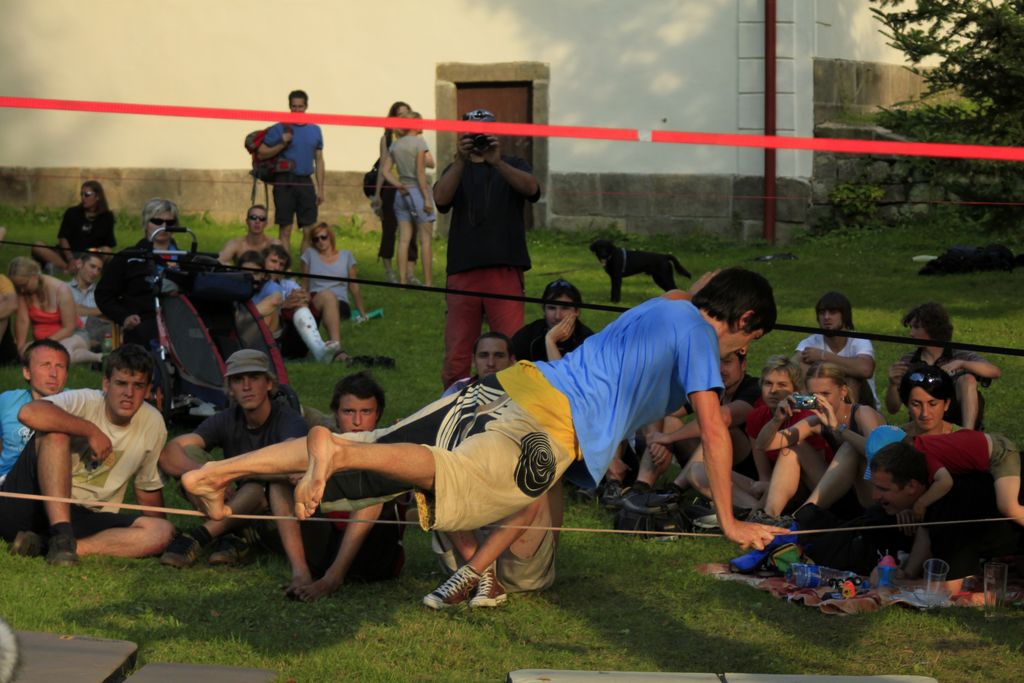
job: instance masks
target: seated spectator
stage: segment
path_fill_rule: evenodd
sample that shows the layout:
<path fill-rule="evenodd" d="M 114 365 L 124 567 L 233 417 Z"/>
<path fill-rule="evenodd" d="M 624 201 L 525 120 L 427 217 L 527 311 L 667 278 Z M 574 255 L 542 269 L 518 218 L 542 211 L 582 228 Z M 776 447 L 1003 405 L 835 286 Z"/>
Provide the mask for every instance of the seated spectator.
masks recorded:
<path fill-rule="evenodd" d="M 269 357 L 260 350 L 244 349 L 231 354 L 226 363 L 226 390 L 233 405 L 203 421 L 193 432 L 177 436 L 168 443 L 159 456 L 160 469 L 169 476 L 179 477 L 212 459 L 211 452 L 220 447 L 225 458 L 256 450 L 265 446 L 305 435 L 308 430 L 299 413 L 285 404 L 272 399 L 277 381 Z M 229 519 L 221 521 L 208 521 L 193 530 L 178 533 L 160 558 L 162 564 L 180 569 L 193 564 L 205 547 L 217 539 L 217 544 L 208 560 L 210 565 L 231 565 L 244 563 L 251 553 L 251 546 L 244 537 L 231 532 L 239 530 L 249 522 Z M 231 500 L 232 508 L 240 514 L 259 514 L 268 508 L 264 482 L 246 481 L 240 483 Z"/>
<path fill-rule="evenodd" d="M 470 608 L 497 607 L 506 603 L 508 593 L 543 590 L 551 586 L 556 579 L 555 558 L 559 533 L 545 527 L 561 527 L 563 517 L 562 485 L 558 483 L 528 507 L 526 516 L 516 521 L 515 525 L 531 527 L 524 530 L 485 528 L 469 532 L 433 533 L 432 546 L 444 571 L 453 576 L 462 565 L 471 561 L 480 549 L 494 535 L 499 547 L 497 559 L 482 571 L 480 584 L 469 599 Z M 443 585 L 424 598 L 425 605 L 436 609 L 450 606 Z"/>
<path fill-rule="evenodd" d="M 1000 514 L 1024 527 L 1024 506 L 1019 502 L 1020 492 L 1021 466 L 1020 454 L 1015 444 L 1001 434 L 988 434 L 972 430 L 960 430 L 952 434 L 910 437 L 897 428 L 887 428 L 872 445 L 901 441 L 913 443 L 915 456 L 927 466 L 927 488 L 912 505 L 913 519 L 918 522 L 925 520 L 927 510 L 949 494 L 954 484 L 954 476 L 976 473 L 988 473 L 994 481 L 995 504 Z"/>
<path fill-rule="evenodd" d="M 941 304 L 930 302 L 918 306 L 908 312 L 902 319 L 903 325 L 909 328 L 910 336 L 925 342 L 914 351 L 906 354 L 889 368 L 889 385 L 885 400 L 888 411 L 893 414 L 901 408 L 898 390 L 902 378 L 911 365 L 922 363 L 939 367 L 950 375 L 955 380 L 956 394 L 947 411 L 945 419 L 969 429 L 983 430 L 983 414 L 984 402 L 978 390 L 978 385 L 987 386 L 1002 374 L 1000 369 L 977 353 L 951 348 L 948 344 L 953 338 L 953 326 L 947 312 Z"/>
<path fill-rule="evenodd" d="M 815 307 L 817 320 L 823 332 L 806 337 L 795 347 L 804 372 L 815 362 L 830 362 L 840 367 L 846 376 L 853 402 L 870 406 L 876 410 L 880 409 L 874 378 L 875 360 L 873 345 L 869 340 L 853 337 L 835 336 L 834 331 L 854 331 L 852 306 L 848 298 L 841 293 L 833 291 L 825 294 L 819 299 Z"/>
<path fill-rule="evenodd" d="M 498 332 L 489 331 L 479 336 L 474 345 L 473 352 L 474 365 L 476 373 L 472 376 L 459 380 L 454 383 L 443 392 L 442 396 L 447 396 L 457 393 L 463 389 L 491 376 L 515 363 L 516 359 L 511 350 L 511 343 L 508 337 Z"/>
<path fill-rule="evenodd" d="M 2 450 L 0 454 L 0 486 L 4 481 L 7 474 L 14 465 L 32 435 L 32 430 L 19 421 L 18 414 L 22 406 L 29 402 L 63 391 L 70 362 L 67 350 L 60 344 L 51 340 L 45 339 L 30 343 L 24 355 L 22 374 L 29 387 L 22 389 L 13 389 L 0 393 L 0 435 L 2 439 Z"/>
<path fill-rule="evenodd" d="M 711 499 L 710 485 L 705 471 L 699 424 L 694 420 L 684 424 L 682 418 L 692 411 L 688 404 L 676 415 L 667 416 L 663 422 L 662 431 L 649 432 L 646 436 L 648 448 L 641 459 L 639 473 L 631 491 L 645 493 L 651 489 L 657 479 L 669 466 L 673 453 L 683 467 L 673 483 L 676 491 L 681 492 L 692 486 L 704 497 Z M 751 456 L 751 443 L 745 432 L 746 418 L 762 396 L 758 381 L 747 373 L 746 356 L 739 352 L 733 352 L 722 359 L 720 366 L 724 389 L 721 399 L 723 419 L 729 431 L 733 446 L 733 471 L 745 475 L 752 482 L 758 475 Z M 743 501 L 733 503 L 741 507 L 753 507 L 756 502 L 740 489 L 733 494 Z"/>
<path fill-rule="evenodd" d="M 952 434 L 914 438 L 914 447 L 900 441 L 881 448 L 871 460 L 871 482 L 875 492 L 874 497 L 887 513 L 909 527 L 914 535 L 913 548 L 897 576 L 920 577 L 924 560 L 933 557 L 945 560 L 950 566 L 948 577 L 952 582 L 946 587 L 952 592 L 958 592 L 962 577 L 980 573 L 983 559 L 1020 553 L 1019 527 L 1011 521 L 914 527 L 913 508 L 928 489 L 929 473 L 928 457 L 933 457 L 936 451 L 952 448 L 970 459 L 988 458 L 994 449 L 993 440 L 988 435 L 965 431 Z M 1000 516 L 992 476 L 987 473 L 965 473 L 955 475 L 955 484 L 948 494 L 928 507 L 924 520 L 930 522 L 988 519 Z M 968 435 L 971 446 L 965 446 L 964 439 Z"/>
<path fill-rule="evenodd" d="M 115 231 L 115 217 L 109 209 L 102 185 L 98 181 L 90 180 L 82 184 L 80 193 L 81 199 L 79 204 L 69 208 L 65 211 L 58 233 L 56 246 L 48 246 L 38 241 L 32 248 L 32 258 L 49 269 L 73 273 L 77 271 L 80 257 L 87 252 L 111 253 L 116 244 Z"/>
<path fill-rule="evenodd" d="M 246 217 L 247 235 L 228 240 L 223 247 L 218 256 L 218 261 L 224 265 L 236 265 L 241 255 L 249 251 L 261 252 L 271 244 L 280 244 L 279 240 L 273 239 L 264 233 L 268 223 L 268 211 L 265 206 L 258 204 L 249 208 Z"/>
<path fill-rule="evenodd" d="M 297 281 L 275 274 L 288 271 L 291 257 L 282 245 L 273 244 L 263 251 L 264 259 L 261 268 L 276 272 L 268 278 L 261 276 L 262 285 L 252 300 L 280 347 L 284 356 L 288 358 L 305 357 L 310 351 L 318 362 L 329 362 L 346 356 L 340 351 L 340 343 L 333 341 L 324 341 L 320 333 L 318 324 L 308 306 L 310 297 Z M 243 255 L 243 262 L 254 257 Z"/>
<path fill-rule="evenodd" d="M 305 287 L 311 298 L 310 308 L 316 319 L 322 321 L 330 341 L 341 345 L 340 323 L 350 319 L 352 310 L 349 300 L 349 291 L 359 314 L 358 322 L 367 319 L 358 283 L 332 279 L 337 278 L 358 278 L 358 271 L 355 258 L 350 250 L 344 249 L 339 251 L 336 246 L 334 231 L 325 223 L 320 223 L 310 230 L 310 246 L 301 255 L 302 271 L 305 276 Z M 348 354 L 340 350 L 336 354 L 340 360 L 348 360 Z"/>
<path fill-rule="evenodd" d="M 14 327 L 14 338 L 19 355 L 23 354 L 29 343 L 30 332 L 34 339 L 51 339 L 62 344 L 68 351 L 72 363 L 100 363 L 103 356 L 90 350 L 88 338 L 78 316 L 71 289 L 68 284 L 52 276 L 41 274 L 39 264 L 28 257 L 16 257 L 10 261 L 8 273 L 17 293 L 18 305 Z"/>
<path fill-rule="evenodd" d="M 100 349 L 104 339 L 112 333 L 112 324 L 103 317 L 95 302 L 95 288 L 102 274 L 105 260 L 100 254 L 90 252 L 83 255 L 80 261 L 80 266 L 69 283 L 73 299 L 76 306 L 76 311 L 88 337 L 91 349 L 96 350 Z"/>
<path fill-rule="evenodd" d="M 141 505 L 163 507 L 162 481 L 156 464 L 168 433 L 158 410 L 144 401 L 151 388 L 154 364 L 151 354 L 136 344 L 124 344 L 106 358 L 102 391 L 90 389 L 66 391 L 24 404 L 17 418 L 36 433 L 26 446 L 2 485 L 2 491 L 120 504 L 131 482 L 136 500 Z M 175 528 L 159 513 L 146 513 L 138 517 L 75 504 L 0 497 L 0 535 L 12 545 L 14 554 L 41 555 L 48 543 L 47 562 L 65 567 L 77 564 L 79 555 L 98 554 L 126 557 L 143 557 L 161 552 L 171 539 Z"/>
<path fill-rule="evenodd" d="M 14 285 L 6 274 L 0 273 L 0 364 L 10 364 L 18 361 L 18 353 L 13 336 L 13 324 L 18 307 L 18 298 Z"/>
<path fill-rule="evenodd" d="M 551 282 L 545 288 L 541 298 L 551 301 L 542 305 L 544 317 L 526 325 L 513 336 L 511 341 L 512 349 L 516 359 L 534 361 L 550 361 L 557 360 L 576 348 L 594 332 L 578 320 L 582 298 L 578 289 L 566 280 L 560 279 Z"/>
<path fill-rule="evenodd" d="M 909 436 L 948 434 L 956 430 L 955 426 L 943 420 L 943 415 L 956 392 L 952 379 L 938 367 L 922 365 L 903 375 L 899 390 L 901 401 L 907 408 L 911 420 L 901 428 Z M 866 469 L 865 448 L 861 447 L 858 438 L 856 452 L 845 450 L 838 453 L 806 502 L 822 509 L 828 509 L 843 497 L 852 487 L 861 506 L 867 508 L 871 503 L 871 486 L 865 481 L 871 477 Z M 848 442 L 852 436 L 847 435 Z"/>
<path fill-rule="evenodd" d="M 802 481 L 810 491 L 816 487 L 836 454 L 844 447 L 856 455 L 858 449 L 863 452 L 864 440 L 869 433 L 885 421 L 872 407 L 851 403 L 845 376 L 840 367 L 829 363 L 817 363 L 811 366 L 805 379 L 807 391 L 816 398 L 816 405 L 810 409 L 810 414 L 784 429 L 780 426 L 795 414 L 792 395 L 778 404 L 772 420 L 763 427 L 755 442 L 758 449 L 764 450 L 783 449 L 775 465 L 764 501 L 764 513 L 770 518 L 779 518 L 795 495 Z M 807 442 L 814 436 L 820 437 L 827 446 L 802 451 L 795 450 L 798 445 Z"/>
<path fill-rule="evenodd" d="M 402 527 L 396 524 L 373 524 L 379 519 L 394 521 L 401 519 L 399 506 L 393 499 L 351 512 L 327 512 L 328 516 L 343 520 L 351 518 L 351 523 L 342 521 L 331 524 L 320 522 L 299 523 L 293 520 L 278 520 L 277 526 L 292 569 L 292 580 L 285 590 L 285 596 L 307 602 L 316 601 L 334 592 L 347 580 L 374 581 L 397 577 L 404 562 L 404 551 L 402 545 Z M 368 433 L 376 429 L 385 407 L 385 392 L 367 371 L 347 375 L 335 385 L 330 407 L 334 417 L 330 428 L 340 434 Z M 291 516 L 294 503 L 291 485 L 271 483 L 271 502 L 274 515 Z"/>
<path fill-rule="evenodd" d="M 104 316 L 121 327 L 124 341 L 138 344 L 147 350 L 158 337 L 155 309 L 154 277 L 162 273 L 164 269 L 174 266 L 175 257 L 164 254 L 153 254 L 154 250 L 167 250 L 175 247 L 171 234 L 161 229 L 176 226 L 178 221 L 178 206 L 170 200 L 156 198 L 150 200 L 144 205 L 141 216 L 142 238 L 134 246 L 116 253 L 106 267 L 95 291 L 95 299 L 98 307 Z"/>

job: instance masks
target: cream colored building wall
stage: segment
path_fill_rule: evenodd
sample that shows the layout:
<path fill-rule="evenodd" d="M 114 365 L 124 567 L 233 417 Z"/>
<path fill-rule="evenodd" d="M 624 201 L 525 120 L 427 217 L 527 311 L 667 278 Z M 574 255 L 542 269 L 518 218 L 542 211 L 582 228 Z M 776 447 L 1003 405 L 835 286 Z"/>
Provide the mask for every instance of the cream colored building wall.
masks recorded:
<path fill-rule="evenodd" d="M 760 10 L 761 0 L 602 0 L 494 0 L 368 3 L 337 0 L 90 0 L 6 0 L 0 4 L 0 89 L 6 95 L 178 105 L 284 110 L 287 91 L 301 87 L 310 93 L 310 112 L 383 115 L 393 99 L 405 99 L 429 118 L 434 116 L 435 65 L 444 62 L 474 63 L 532 61 L 551 64 L 550 123 L 558 124 L 728 132 L 746 130 L 751 119 L 741 96 L 741 77 L 756 80 L 756 68 L 741 73 L 739 59 L 757 52 L 740 27 Z M 247 165 L 241 139 L 259 123 L 76 113 L 2 110 L 1 166 L 240 169 Z M 826 45 L 840 57 L 889 59 L 863 0 L 780 0 L 794 33 L 779 32 L 786 42 L 780 55 L 794 63 L 793 74 L 779 80 L 792 90 L 781 98 L 785 132 L 809 135 L 808 118 L 797 109 L 809 82 L 798 63 Z M 744 171 L 751 153 L 724 148 L 555 140 L 549 145 L 552 172 L 733 173 Z M 378 129 L 325 127 L 325 163 L 330 170 L 364 170 L 376 156 Z M 829 14 L 831 23 L 800 34 L 799 17 Z"/>

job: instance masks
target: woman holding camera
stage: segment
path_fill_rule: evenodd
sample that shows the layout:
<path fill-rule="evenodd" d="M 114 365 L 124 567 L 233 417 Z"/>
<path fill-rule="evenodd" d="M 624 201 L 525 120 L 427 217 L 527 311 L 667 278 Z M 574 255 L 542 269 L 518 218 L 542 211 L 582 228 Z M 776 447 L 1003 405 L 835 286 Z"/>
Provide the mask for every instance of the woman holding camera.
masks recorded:
<path fill-rule="evenodd" d="M 804 381 L 809 395 L 794 394 L 778 404 L 772 420 L 763 427 L 755 442 L 755 450 L 782 449 L 763 502 L 763 512 L 769 518 L 778 519 L 803 482 L 810 490 L 816 487 L 835 458 L 844 453 L 843 458 L 863 458 L 865 439 L 872 430 L 885 423 L 883 417 L 873 408 L 852 402 L 847 379 L 841 368 L 833 364 L 819 362 L 810 366 Z M 798 407 L 811 410 L 811 415 L 785 429 L 779 428 Z M 812 438 L 819 437 L 828 445 L 826 449 L 795 449 L 794 447 Z"/>

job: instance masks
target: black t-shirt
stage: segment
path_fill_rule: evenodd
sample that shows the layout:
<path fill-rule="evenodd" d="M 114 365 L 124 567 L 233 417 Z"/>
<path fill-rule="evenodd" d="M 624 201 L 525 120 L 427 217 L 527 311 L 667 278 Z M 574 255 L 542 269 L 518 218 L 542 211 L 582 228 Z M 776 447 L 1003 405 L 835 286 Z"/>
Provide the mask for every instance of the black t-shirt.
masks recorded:
<path fill-rule="evenodd" d="M 508 266 L 528 270 L 531 266 L 525 236 L 524 208 L 526 201 L 535 202 L 540 198 L 540 188 L 533 197 L 524 196 L 512 188 L 495 168 L 485 163 L 477 163 L 466 161 L 457 191 L 450 205 L 437 204 L 437 210 L 442 213 L 452 212 L 448 243 L 447 274 L 455 274 L 475 269 L 499 266 Z M 502 155 L 502 161 L 517 169 L 531 173 L 530 165 L 521 158 Z"/>
<path fill-rule="evenodd" d="M 745 373 L 736 390 L 731 397 L 726 397 L 725 393 L 721 394 L 721 405 L 727 405 L 735 401 L 742 401 L 748 403 L 753 407 L 757 401 L 761 398 L 761 392 L 759 380 Z M 684 406 L 687 414 L 693 414 L 693 409 L 688 401 Z M 731 425 L 742 430 L 745 423 Z"/>
<path fill-rule="evenodd" d="M 950 564 L 948 579 L 954 579 L 979 573 L 981 560 L 1022 553 L 1020 527 L 1012 522 L 980 522 L 980 523 L 937 526 L 928 528 L 931 544 L 931 556 L 943 559 Z M 1004 517 L 996 507 L 993 477 L 987 473 L 955 475 L 953 488 L 944 496 L 928 507 L 924 521 L 931 522 Z"/>
<path fill-rule="evenodd" d="M 99 214 L 91 219 L 87 216 L 83 207 L 77 205 L 67 209 L 64 214 L 58 234 L 58 239 L 66 239 L 70 245 L 71 251 L 77 254 L 99 247 L 116 247 L 114 228 L 114 215 L 109 211 Z"/>
<path fill-rule="evenodd" d="M 545 338 L 548 331 L 546 320 L 542 318 L 523 326 L 511 339 L 512 350 L 517 360 L 544 361 L 548 360 Z M 572 335 L 567 339 L 556 344 L 563 357 L 571 351 L 579 347 L 587 337 L 593 335 L 593 331 L 577 319 Z"/>
<path fill-rule="evenodd" d="M 251 429 L 246 426 L 243 410 L 237 406 L 227 408 L 206 419 L 196 428 L 194 433 L 202 438 L 207 451 L 218 447 L 222 449 L 225 458 L 245 453 L 290 439 L 306 436 L 308 428 L 301 415 L 296 411 L 275 401 L 272 405 L 270 414 L 265 422 L 257 428 Z"/>

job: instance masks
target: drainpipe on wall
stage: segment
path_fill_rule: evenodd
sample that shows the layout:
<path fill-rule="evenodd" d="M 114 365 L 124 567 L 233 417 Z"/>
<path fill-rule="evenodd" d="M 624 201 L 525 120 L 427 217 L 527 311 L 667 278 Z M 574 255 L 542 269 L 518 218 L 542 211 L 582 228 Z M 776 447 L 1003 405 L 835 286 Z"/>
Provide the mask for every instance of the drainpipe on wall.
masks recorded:
<path fill-rule="evenodd" d="M 764 58 L 764 136 L 776 135 L 776 0 L 764 0 L 765 15 L 764 20 L 764 43 L 765 47 Z M 764 148 L 764 184 L 763 238 L 771 244 L 775 243 L 776 201 L 776 150 L 772 148 Z"/>

